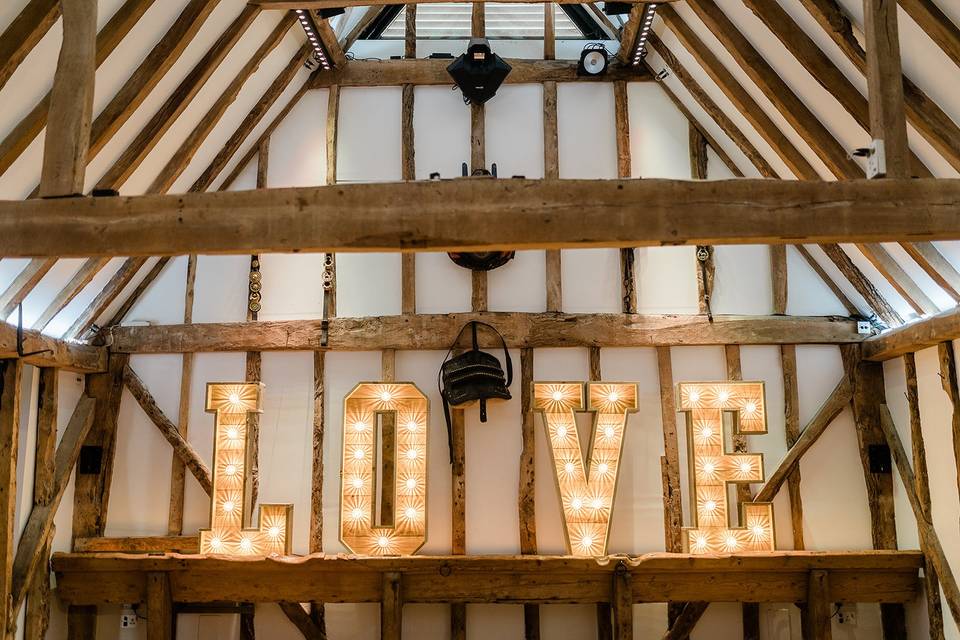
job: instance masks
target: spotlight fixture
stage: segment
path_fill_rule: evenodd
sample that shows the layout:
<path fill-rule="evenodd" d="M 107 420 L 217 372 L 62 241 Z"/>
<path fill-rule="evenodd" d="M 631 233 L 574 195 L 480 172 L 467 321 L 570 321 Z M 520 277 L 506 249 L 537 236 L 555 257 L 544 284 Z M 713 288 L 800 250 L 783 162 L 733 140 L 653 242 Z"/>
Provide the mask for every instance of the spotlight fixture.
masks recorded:
<path fill-rule="evenodd" d="M 299 21 L 314 51 L 314 58 L 324 70 L 330 70 L 332 67 L 326 52 L 320 39 L 318 29 L 313 21 L 313 17 L 310 11 L 302 9 L 295 10 Z"/>
<path fill-rule="evenodd" d="M 577 69 L 577 76 L 601 76 L 607 72 L 609 55 L 604 45 L 600 43 L 588 43 L 582 51 Z"/>
<path fill-rule="evenodd" d="M 475 38 L 470 40 L 466 53 L 461 55 L 451 64 L 446 69 L 456 84 L 462 91 L 465 103 L 483 104 L 492 98 L 513 68 L 499 56 L 493 53 L 488 40 L 484 38 Z"/>
<path fill-rule="evenodd" d="M 646 54 L 646 46 L 651 30 L 657 7 L 657 3 L 648 3 L 645 6 L 641 21 L 639 30 L 632 55 L 632 66 L 639 66 Z"/>

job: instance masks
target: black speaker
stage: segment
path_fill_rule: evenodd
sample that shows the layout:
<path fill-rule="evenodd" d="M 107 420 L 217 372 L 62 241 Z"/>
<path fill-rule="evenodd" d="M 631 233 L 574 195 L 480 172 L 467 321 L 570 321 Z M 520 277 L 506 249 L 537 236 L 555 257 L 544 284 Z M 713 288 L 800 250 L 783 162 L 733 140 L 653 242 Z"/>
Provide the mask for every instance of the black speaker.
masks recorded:
<path fill-rule="evenodd" d="M 471 39 L 466 53 L 461 55 L 451 64 L 446 69 L 462 92 L 466 103 L 482 104 L 492 98 L 513 68 L 497 55 L 492 52 L 487 39 Z"/>

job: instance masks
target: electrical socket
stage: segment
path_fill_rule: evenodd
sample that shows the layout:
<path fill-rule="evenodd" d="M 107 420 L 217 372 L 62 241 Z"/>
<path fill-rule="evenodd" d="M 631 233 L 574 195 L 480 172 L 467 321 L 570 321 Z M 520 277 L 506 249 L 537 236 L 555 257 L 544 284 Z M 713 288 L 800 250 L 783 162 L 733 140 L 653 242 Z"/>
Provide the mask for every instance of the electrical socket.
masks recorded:
<path fill-rule="evenodd" d="M 883 139 L 875 139 L 871 142 L 870 151 L 867 157 L 867 179 L 882 178 L 886 176 L 887 170 L 885 152 L 885 145 Z"/>
<path fill-rule="evenodd" d="M 125 605 L 121 611 L 120 622 L 120 629 L 136 628 L 137 624 L 137 615 L 131 606 Z"/>
<path fill-rule="evenodd" d="M 857 609 L 855 604 L 838 604 L 837 619 L 839 624 L 852 627 L 857 626 Z"/>
<path fill-rule="evenodd" d="M 857 328 L 858 334 L 863 335 L 868 335 L 872 333 L 872 329 L 869 321 L 858 321 Z"/>

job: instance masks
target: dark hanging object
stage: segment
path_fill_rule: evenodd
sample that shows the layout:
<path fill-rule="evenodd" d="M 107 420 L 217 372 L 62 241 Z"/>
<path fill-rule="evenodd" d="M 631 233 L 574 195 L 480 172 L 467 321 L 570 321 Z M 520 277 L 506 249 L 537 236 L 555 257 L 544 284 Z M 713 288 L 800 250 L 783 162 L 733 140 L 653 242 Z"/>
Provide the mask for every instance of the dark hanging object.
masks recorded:
<path fill-rule="evenodd" d="M 504 265 L 515 257 L 515 251 L 508 252 L 451 252 L 447 254 L 456 265 L 475 271 L 490 271 Z M 475 169 L 472 174 L 474 178 L 487 176 L 497 178 L 497 166 L 494 162 L 491 172 L 485 169 Z M 464 178 L 468 175 L 467 165 L 464 161 L 462 165 L 462 174 Z"/>
<path fill-rule="evenodd" d="M 251 257 L 248 287 L 248 310 L 251 316 L 250 320 L 256 320 L 258 314 L 262 307 L 262 276 L 260 270 L 260 265 L 259 256 L 255 255 Z"/>
<path fill-rule="evenodd" d="M 447 71 L 463 94 L 464 102 L 470 104 L 483 104 L 492 98 L 513 68 L 499 56 L 492 52 L 489 41 L 484 38 L 474 38 L 469 41 L 468 50 L 447 67 Z"/>
<path fill-rule="evenodd" d="M 442 399 L 451 453 L 451 463 L 453 459 L 452 442 L 452 425 L 449 407 L 462 407 L 479 400 L 480 408 L 480 422 L 487 422 L 486 401 L 493 399 L 510 400 L 511 396 L 509 390 L 513 376 L 512 362 L 503 336 L 489 324 L 472 321 L 462 328 L 446 356 L 439 372 L 438 385 Z M 479 349 L 477 334 L 478 326 L 483 326 L 494 332 L 500 339 L 506 361 L 506 374 L 498 358 Z M 472 348 L 457 356 L 449 357 L 467 328 L 472 330 Z"/>

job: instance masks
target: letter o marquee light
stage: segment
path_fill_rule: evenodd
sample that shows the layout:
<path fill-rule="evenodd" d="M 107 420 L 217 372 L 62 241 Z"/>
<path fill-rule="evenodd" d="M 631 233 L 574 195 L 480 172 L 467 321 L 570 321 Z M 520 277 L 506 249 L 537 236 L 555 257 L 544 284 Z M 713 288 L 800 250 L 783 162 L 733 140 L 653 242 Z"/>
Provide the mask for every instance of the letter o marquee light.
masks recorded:
<path fill-rule="evenodd" d="M 741 518 L 744 528 L 731 528 L 729 522 L 727 485 L 764 481 L 763 458 L 760 454 L 728 453 L 725 446 L 727 431 L 724 421 L 724 413 L 732 414 L 736 434 L 766 434 L 767 430 L 763 382 L 711 382 L 706 383 L 682 383 L 678 385 L 679 410 L 686 413 L 692 491 L 695 500 L 694 527 L 684 529 L 684 546 L 690 553 L 697 554 L 754 551 L 771 551 L 775 549 L 772 503 L 750 503 L 741 505 Z"/>
<path fill-rule="evenodd" d="M 360 383 L 346 397 L 344 410 L 341 483 L 340 539 L 352 553 L 377 556 L 414 554 L 424 543 L 426 538 L 426 494 L 427 440 L 429 403 L 425 395 L 412 383 Z M 395 526 L 375 526 L 376 437 L 377 415 L 395 413 L 396 436 L 395 477 L 394 488 Z"/>
<path fill-rule="evenodd" d="M 638 408 L 637 384 L 619 383 L 534 383 L 534 409 L 543 413 L 561 499 L 568 550 L 574 556 L 598 556 L 606 554 L 611 514 L 617 481 L 628 414 Z M 575 413 L 584 409 L 595 413 L 589 460 L 586 466 L 581 448 Z M 585 389 L 589 399 L 588 406 L 583 405 Z"/>

